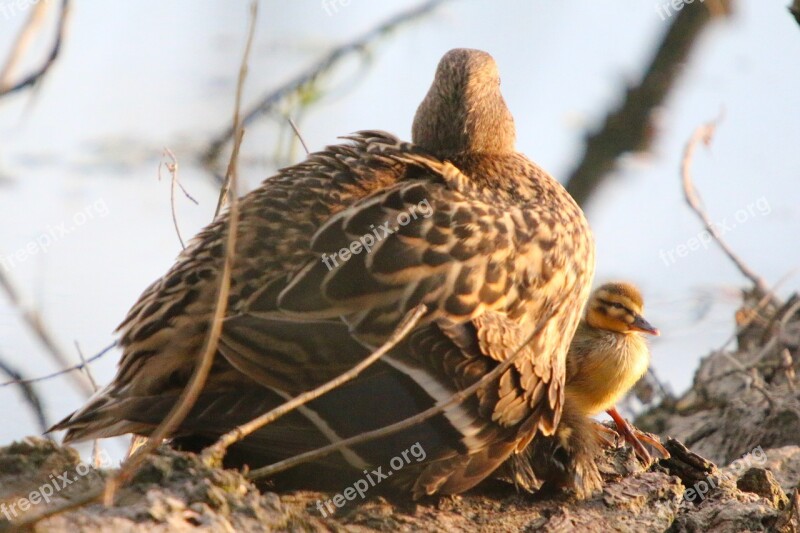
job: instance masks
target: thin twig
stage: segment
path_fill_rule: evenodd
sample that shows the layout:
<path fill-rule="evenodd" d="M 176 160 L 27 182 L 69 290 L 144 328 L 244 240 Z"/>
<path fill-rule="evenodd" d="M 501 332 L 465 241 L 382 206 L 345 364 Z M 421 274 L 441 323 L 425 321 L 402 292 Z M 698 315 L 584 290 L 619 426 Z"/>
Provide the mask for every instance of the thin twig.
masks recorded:
<path fill-rule="evenodd" d="M 392 16 L 387 20 L 353 40 L 339 46 L 332 50 L 315 64 L 285 84 L 269 92 L 243 114 L 243 126 L 246 127 L 259 117 L 270 111 L 285 98 L 312 83 L 321 75 L 333 67 L 340 61 L 352 53 L 362 51 L 374 41 L 402 25 L 425 16 L 449 0 L 428 0 L 415 7 Z M 211 167 L 224 147 L 234 136 L 235 128 L 228 128 L 212 140 L 203 158 L 207 167 Z"/>
<path fill-rule="evenodd" d="M 763 295 L 755 307 L 751 311 L 749 316 L 745 317 L 742 322 L 728 338 L 716 351 L 723 351 L 745 331 L 758 317 L 760 312 L 766 308 L 769 304 L 773 303 L 778 289 L 782 286 L 797 273 L 800 269 L 796 268 L 788 272 L 780 279 L 774 285 L 767 293 Z"/>
<path fill-rule="evenodd" d="M 22 384 L 29 384 L 48 380 L 75 371 L 81 370 L 89 363 L 91 363 L 105 355 L 109 351 L 116 346 L 116 342 L 114 342 L 100 351 L 100 352 L 81 363 L 70 367 L 47 375 L 29 379 L 17 379 L 1 383 L 0 384 L 0 388 L 11 385 Z"/>
<path fill-rule="evenodd" d="M 779 320 L 778 333 L 772 336 L 755 357 L 752 363 L 746 366 L 730 354 L 723 350 L 725 346 L 718 352 L 733 365 L 733 369 L 719 373 L 697 382 L 696 385 L 702 385 L 735 374 L 743 374 L 746 378 L 746 384 L 762 393 L 770 405 L 770 409 L 775 408 L 776 402 L 764 385 L 759 371 L 769 367 L 761 362 L 765 357 L 778 343 L 780 332 L 785 328 L 789 321 L 800 309 L 800 300 L 798 300 L 785 311 Z M 758 313 L 760 307 L 765 306 L 772 301 L 772 295 L 777 288 L 777 284 L 764 295 L 751 315 L 733 336 L 733 339 L 742 331 L 748 327 Z M 794 384 L 790 382 L 791 387 Z"/>
<path fill-rule="evenodd" d="M 92 374 L 91 369 L 88 365 L 79 344 L 77 340 L 74 343 L 75 347 L 81 361 L 85 374 L 89 380 L 95 393 L 99 390 L 97 383 Z M 96 468 L 100 468 L 102 461 L 101 462 L 99 439 L 93 439 L 92 451 L 93 465 Z"/>
<path fill-rule="evenodd" d="M 13 380 L 6 384 L 18 384 L 22 392 L 24 398 L 36 415 L 36 419 L 42 433 L 46 432 L 50 426 L 44 411 L 43 404 L 35 390 L 28 381 L 22 379 L 21 373 L 0 359 L 0 371 Z"/>
<path fill-rule="evenodd" d="M 242 425 L 237 427 L 220 437 L 215 444 L 207 448 L 203 453 L 204 461 L 221 461 L 226 451 L 230 446 L 275 420 L 355 378 L 364 370 L 377 361 L 406 337 L 419 321 L 427 310 L 425 304 L 420 304 L 416 307 L 409 311 L 386 342 L 366 358 L 352 368 L 320 386 L 297 396 L 266 413 Z"/>
<path fill-rule="evenodd" d="M 800 299 L 793 303 L 781 318 L 776 332 L 759 352 L 755 358 L 756 362 L 761 361 L 778 343 L 781 340 L 780 335 L 785 329 L 790 319 L 794 317 L 800 309 Z"/>
<path fill-rule="evenodd" d="M 781 367 L 784 371 L 790 390 L 794 393 L 796 392 L 796 384 L 795 386 L 796 373 L 794 367 L 794 361 L 788 348 L 784 347 L 781 353 Z"/>
<path fill-rule="evenodd" d="M 13 284 L 2 268 L 0 268 L 0 287 L 6 293 L 12 306 L 16 308 L 23 320 L 46 349 L 46 351 L 63 370 L 73 367 L 70 359 L 59 347 L 54 337 L 42 321 L 37 312 L 24 306 L 20 296 Z M 92 392 L 90 384 L 83 374 L 69 374 L 74 383 L 86 397 L 90 396 Z"/>
<path fill-rule="evenodd" d="M 701 142 L 707 146 L 711 143 L 716 126 L 716 122 L 711 122 L 697 128 L 687 143 L 681 165 L 681 172 L 683 188 L 686 200 L 690 207 L 697 215 L 704 225 L 706 230 L 717 242 L 724 252 L 733 262 L 744 276 L 754 284 L 760 295 L 767 294 L 768 287 L 764 280 L 748 267 L 733 251 L 722 238 L 715 225 L 710 219 L 702 206 L 702 202 L 694 186 L 691 171 L 694 154 L 697 144 Z"/>
<path fill-rule="evenodd" d="M 603 124 L 597 131 L 587 136 L 584 154 L 566 181 L 566 188 L 580 205 L 585 206 L 593 193 L 610 174 L 619 158 L 627 153 L 647 150 L 657 132 L 653 122 L 653 114 L 666 100 L 677 84 L 692 51 L 701 42 L 699 38 L 703 31 L 716 16 L 730 13 L 732 0 L 722 0 L 715 6 L 710 0 L 705 4 L 686 5 L 677 15 L 662 39 L 638 86 L 629 88 L 621 105 L 607 115 Z"/>
<path fill-rule="evenodd" d="M 235 96 L 235 111 L 231 130 L 235 135 L 235 140 L 240 143 L 243 130 L 246 123 L 242 120 L 240 112 L 243 93 L 244 79 L 246 78 L 248 71 L 247 59 L 250 54 L 254 33 L 254 26 L 251 26 L 246 43 L 243 61 L 240 66 Z M 231 183 L 232 177 L 238 175 L 238 152 L 239 148 L 234 147 L 235 154 L 232 153 L 229 161 L 225 179 L 222 184 L 217 206 L 215 212 L 215 218 L 219 215 L 226 203 L 231 201 Z M 251 21 L 253 24 L 257 15 L 257 2 L 254 1 L 251 5 Z M 235 188 L 232 195 L 236 194 Z"/>
<path fill-rule="evenodd" d="M 303 147 L 306 154 L 307 155 L 310 153 L 307 145 L 302 135 L 299 130 L 299 129 L 295 123 L 292 118 L 287 116 L 288 123 L 289 123 L 298 139 Z"/>
<path fill-rule="evenodd" d="M 43 78 L 48 72 L 58 57 L 61 50 L 66 29 L 66 24 L 68 16 L 70 0 L 62 0 L 61 9 L 56 36 L 55 40 L 48 56 L 43 64 L 36 70 L 18 82 L 12 85 L 0 87 L 0 97 L 18 91 L 35 84 Z"/>
<path fill-rule="evenodd" d="M 93 389 L 93 392 L 98 392 L 99 388 L 93 376 L 85 358 L 83 354 L 79 344 L 77 340 L 73 342 L 80 359 L 82 368 Z"/>
<path fill-rule="evenodd" d="M 49 3 L 43 2 L 34 6 L 31 10 L 29 18 L 21 29 L 11 49 L 11 52 L 4 66 L 0 71 L 0 91 L 11 84 L 11 79 L 15 74 L 19 65 L 26 54 L 34 38 L 40 30 L 45 19 Z"/>
<path fill-rule="evenodd" d="M 77 498 L 16 523 L 13 527 L 29 527 L 46 518 L 102 499 L 108 505 L 112 503 L 118 487 L 132 476 L 150 452 L 158 446 L 163 438 L 171 433 L 178 426 L 194 404 L 204 384 L 214 359 L 226 309 L 230 284 L 230 274 L 235 250 L 236 234 L 238 227 L 238 203 L 235 193 L 230 204 L 225 250 L 225 258 L 220 276 L 215 309 L 200 359 L 187 385 L 184 389 L 176 404 L 164 420 L 152 433 L 149 440 L 124 462 L 115 476 L 111 477 L 104 486 L 90 490 Z M 246 52 L 243 58 L 243 63 L 247 62 L 254 32 L 257 13 L 257 0 L 251 3 L 251 15 Z M 237 158 L 244 131 L 240 127 L 237 133 L 231 158 Z M 235 173 L 225 178 L 236 192 L 236 165 L 232 162 L 229 166 L 229 172 Z M 239 86 L 244 83 L 244 70 L 240 69 Z M 238 123 L 239 108 L 237 103 L 234 114 Z"/>
<path fill-rule="evenodd" d="M 201 393 L 211 369 L 217 349 L 227 308 L 231 281 L 231 274 L 235 257 L 236 245 L 239 217 L 238 205 L 236 163 L 244 132 L 241 127 L 239 102 L 247 71 L 247 64 L 255 31 L 258 9 L 257 0 L 253 0 L 251 4 L 248 36 L 239 74 L 236 103 L 234 110 L 234 123 L 239 124 L 226 182 L 231 189 L 224 259 L 220 274 L 214 311 L 200 358 L 189 381 L 181 393 L 176 403 L 165 418 L 148 437 L 148 441 L 123 463 L 116 475 L 108 480 L 103 491 L 103 499 L 106 506 L 113 503 L 116 490 L 136 472 L 147 456 L 161 444 L 162 440 L 172 434 L 178 428 L 195 404 Z"/>
<path fill-rule="evenodd" d="M 761 298 L 750 314 L 715 352 L 721 354 L 737 368 L 714 375 L 702 380 L 697 381 L 696 386 L 702 385 L 729 375 L 742 372 L 746 372 L 749 368 L 744 366 L 741 362 L 726 352 L 730 344 L 751 325 L 761 311 L 771 303 L 779 287 L 783 285 L 797 271 L 796 269 L 791 271 L 784 276 L 765 294 Z M 752 367 L 758 367 L 758 363 Z"/>
<path fill-rule="evenodd" d="M 536 327 L 508 358 L 473 384 L 466 388 L 452 395 L 446 400 L 422 412 L 393 424 L 347 438 L 323 447 L 300 454 L 267 466 L 253 470 L 247 474 L 248 479 L 256 479 L 266 477 L 284 471 L 297 465 L 323 457 L 341 449 L 388 436 L 416 425 L 443 412 L 452 405 L 460 403 L 499 377 L 514 364 L 519 355 L 535 336 L 539 334 L 561 307 L 557 306 L 547 315 L 538 322 Z"/>
<path fill-rule="evenodd" d="M 162 164 L 166 167 L 171 176 L 170 202 L 171 208 L 171 213 L 174 227 L 182 248 L 186 248 L 184 241 L 181 235 L 177 219 L 175 200 L 175 190 L 177 185 L 186 197 L 196 205 L 199 205 L 196 199 L 192 197 L 179 181 L 178 176 L 179 165 L 177 159 L 171 149 L 164 147 L 164 155 L 170 158 L 170 162 L 164 163 L 163 161 L 159 163 L 158 174 L 159 182 L 161 179 L 161 170 Z"/>

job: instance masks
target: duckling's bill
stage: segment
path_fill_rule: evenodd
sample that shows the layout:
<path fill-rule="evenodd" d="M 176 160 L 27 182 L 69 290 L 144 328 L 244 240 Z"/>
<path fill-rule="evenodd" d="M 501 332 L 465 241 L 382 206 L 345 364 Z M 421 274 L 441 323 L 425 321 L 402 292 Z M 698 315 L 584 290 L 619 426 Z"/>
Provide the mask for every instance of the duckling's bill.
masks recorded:
<path fill-rule="evenodd" d="M 642 316 L 637 314 L 635 317 L 634 322 L 630 325 L 630 329 L 641 332 L 656 336 L 660 335 L 659 329 L 653 326 Z"/>

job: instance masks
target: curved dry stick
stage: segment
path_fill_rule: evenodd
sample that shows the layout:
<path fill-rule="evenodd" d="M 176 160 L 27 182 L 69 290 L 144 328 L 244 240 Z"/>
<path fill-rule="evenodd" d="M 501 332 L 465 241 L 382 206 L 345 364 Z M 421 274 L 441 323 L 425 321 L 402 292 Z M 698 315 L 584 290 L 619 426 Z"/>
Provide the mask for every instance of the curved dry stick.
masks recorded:
<path fill-rule="evenodd" d="M 37 34 L 40 30 L 45 18 L 47 11 L 47 3 L 43 2 L 32 8 L 28 19 L 21 29 L 15 40 L 8 58 L 6 62 L 0 70 L 0 90 L 10 85 L 10 81 Z"/>
<path fill-rule="evenodd" d="M 559 305 L 539 322 L 536 327 L 512 354 L 504 361 L 472 385 L 452 395 L 445 401 L 415 415 L 390 425 L 356 435 L 317 449 L 309 451 L 252 471 L 247 474 L 247 479 L 256 479 L 269 476 L 284 471 L 297 465 L 323 457 L 341 449 L 387 436 L 414 426 L 445 411 L 449 406 L 462 402 L 475 393 L 482 387 L 499 378 L 501 374 L 513 365 L 519 355 L 532 339 L 541 332 L 560 308 Z"/>
<path fill-rule="evenodd" d="M 0 359 L 0 371 L 14 380 L 8 383 L 19 384 L 24 398 L 36 415 L 36 419 L 42 433 L 46 433 L 50 425 L 44 412 L 42 402 L 35 390 L 29 383 L 29 381 L 22 379 L 21 373 Z"/>
<path fill-rule="evenodd" d="M 686 145 L 681 165 L 682 184 L 685 198 L 690 207 L 697 215 L 704 225 L 706 230 L 717 242 L 724 252 L 733 262 L 742 274 L 752 282 L 761 295 L 767 294 L 769 290 L 764 280 L 748 267 L 732 250 L 722 238 L 702 206 L 702 202 L 694 186 L 691 171 L 694 154 L 697 144 L 701 142 L 707 146 L 711 143 L 716 126 L 716 122 L 710 122 L 697 128 Z"/>
<path fill-rule="evenodd" d="M 696 380 L 695 385 L 698 386 L 706 384 L 729 375 L 748 370 L 739 361 L 724 352 L 733 341 L 752 324 L 759 312 L 767 307 L 773 300 L 773 298 L 779 287 L 785 283 L 795 273 L 795 269 L 781 279 L 763 296 L 752 310 L 752 312 L 735 330 L 721 346 L 713 351 L 725 354 L 726 358 L 734 364 L 737 368 L 717 374 L 701 380 Z M 759 368 L 756 364 L 755 368 Z"/>
<path fill-rule="evenodd" d="M 5 272 L 3 268 L 0 268 L 0 287 L 7 295 L 12 305 L 19 313 L 22 319 L 46 349 L 46 351 L 63 370 L 73 368 L 70 359 L 59 346 L 58 342 L 42 320 L 40 315 L 33 309 L 24 306 L 22 299 L 10 278 Z M 87 398 L 94 392 L 84 374 L 69 374 L 73 382 Z"/>
<path fill-rule="evenodd" d="M 0 383 L 0 388 L 2 387 L 19 384 L 28 384 L 48 380 L 75 371 L 84 369 L 88 364 L 100 358 L 110 351 L 116 344 L 116 340 L 115 342 L 100 351 L 100 352 L 76 365 L 70 367 L 47 375 L 28 379 L 17 379 Z"/>
<path fill-rule="evenodd" d="M 109 479 L 105 486 L 103 500 L 106 505 L 111 505 L 117 488 L 132 476 L 147 456 L 159 446 L 162 440 L 172 434 L 189 413 L 201 393 L 211 369 L 217 349 L 227 308 L 230 285 L 230 277 L 234 255 L 238 222 L 238 199 L 232 194 L 229 215 L 228 234 L 226 240 L 226 254 L 219 280 L 215 310 L 200 358 L 189 381 L 167 416 L 148 437 L 148 441 L 133 455 L 128 458 L 115 476 Z M 235 187 L 236 179 L 232 178 L 229 182 Z M 242 137 L 237 140 L 236 146 L 240 146 Z M 238 148 L 234 147 L 234 154 L 238 154 Z"/>
<path fill-rule="evenodd" d="M 158 176 L 160 182 L 161 176 L 161 165 L 164 164 L 170 174 L 171 178 L 170 198 L 171 214 L 174 228 L 183 250 L 187 248 L 181 234 L 177 218 L 175 199 L 176 186 L 179 187 L 185 196 L 196 205 L 199 205 L 196 199 L 190 195 L 180 182 L 178 178 L 179 164 L 175 155 L 170 149 L 165 147 L 164 150 L 164 156 L 169 157 L 171 161 L 164 163 L 159 163 Z"/>
<path fill-rule="evenodd" d="M 4 86 L 0 87 L 0 97 L 23 89 L 36 83 L 45 76 L 56 60 L 60 52 L 66 29 L 66 22 L 68 17 L 70 0 L 62 0 L 60 18 L 59 16 L 58 28 L 55 41 L 51 49 L 50 53 L 41 67 L 15 84 L 7 87 Z"/>
<path fill-rule="evenodd" d="M 349 370 L 341 374 L 320 386 L 297 396 L 262 415 L 228 432 L 218 439 L 216 443 L 204 450 L 202 458 L 206 461 L 221 461 L 228 447 L 241 440 L 264 426 L 353 379 L 369 366 L 376 362 L 406 337 L 427 311 L 425 304 L 420 304 L 406 314 L 387 341 L 371 354 Z"/>
<path fill-rule="evenodd" d="M 769 352 L 777 346 L 779 340 L 779 335 L 773 335 L 753 359 L 753 362 L 746 366 L 737 359 L 726 352 L 720 350 L 720 352 L 735 368 L 710 376 L 702 380 L 697 381 L 697 385 L 703 385 L 731 375 L 741 373 L 751 377 L 750 371 L 771 368 L 771 366 L 765 365 L 762 361 Z M 800 309 L 800 300 L 793 303 L 783 315 L 779 323 L 779 331 L 784 330 L 789 320 L 795 316 Z"/>
<path fill-rule="evenodd" d="M 214 313 L 199 360 L 190 379 L 175 404 L 166 417 L 148 437 L 148 441 L 124 462 L 117 474 L 108 480 L 103 491 L 103 500 L 106 505 L 112 505 L 117 488 L 131 477 L 143 462 L 146 457 L 160 445 L 162 440 L 172 434 L 189 413 L 201 393 L 211 369 L 217 350 L 227 308 L 231 282 L 231 273 L 235 254 L 239 217 L 237 187 L 237 169 L 236 162 L 244 133 L 239 118 L 240 106 L 240 96 L 247 71 L 247 63 L 252 45 L 258 9 L 257 0 L 253 0 L 247 41 L 239 74 L 236 103 L 234 110 L 234 122 L 239 128 L 228 168 L 226 179 L 231 191 L 223 266 L 220 274 Z"/>
<path fill-rule="evenodd" d="M 231 132 L 235 135 L 238 146 L 235 143 L 228 165 L 225 179 L 221 186 L 217 206 L 215 210 L 214 219 L 218 216 L 227 202 L 233 203 L 234 199 L 232 197 L 236 195 L 237 191 L 232 182 L 232 178 L 238 174 L 238 154 L 241 142 L 241 134 L 246 123 L 242 118 L 240 111 L 243 94 L 243 84 L 248 72 L 247 58 L 249 57 L 251 51 L 254 34 L 255 22 L 257 15 L 257 0 L 254 0 L 251 4 L 251 25 L 245 47 L 243 60 L 240 66 L 234 104 L 235 110 Z"/>
<path fill-rule="evenodd" d="M 306 154 L 309 155 L 309 149 L 302 135 L 294 121 L 290 116 L 287 116 L 287 119 L 297 138 L 301 144 Z"/>

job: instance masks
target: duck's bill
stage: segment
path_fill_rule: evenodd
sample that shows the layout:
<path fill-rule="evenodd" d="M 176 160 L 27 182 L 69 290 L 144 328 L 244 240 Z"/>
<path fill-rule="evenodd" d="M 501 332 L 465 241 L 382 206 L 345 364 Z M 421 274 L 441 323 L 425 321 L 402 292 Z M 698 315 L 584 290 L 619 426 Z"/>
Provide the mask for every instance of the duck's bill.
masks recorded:
<path fill-rule="evenodd" d="M 631 329 L 652 335 L 656 336 L 660 336 L 660 331 L 649 323 L 643 316 L 637 315 L 634 321 L 631 325 Z"/>

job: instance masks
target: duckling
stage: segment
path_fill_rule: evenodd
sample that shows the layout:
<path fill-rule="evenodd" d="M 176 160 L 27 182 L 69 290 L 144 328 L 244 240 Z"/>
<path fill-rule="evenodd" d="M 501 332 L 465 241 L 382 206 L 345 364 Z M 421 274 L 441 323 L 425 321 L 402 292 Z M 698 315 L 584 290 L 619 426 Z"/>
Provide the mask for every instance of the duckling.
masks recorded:
<path fill-rule="evenodd" d="M 615 404 L 646 374 L 650 361 L 650 353 L 643 334 L 657 336 L 661 333 L 643 317 L 643 300 L 639 290 L 631 283 L 613 282 L 602 285 L 592 293 L 586 308 L 585 317 L 579 325 L 571 344 L 567 358 L 566 399 L 584 414 L 591 417 L 605 410 L 616 423 L 618 431 L 633 447 L 640 459 L 649 464 L 651 460 L 649 454 L 639 440 L 645 440 L 667 458 L 668 453 L 658 442 L 632 429 L 628 422 L 618 413 Z"/>
<path fill-rule="evenodd" d="M 643 463 L 650 463 L 649 453 L 641 443 L 640 439 L 655 447 L 667 458 L 668 453 L 658 442 L 634 430 L 619 414 L 614 406 L 647 371 L 650 359 L 648 347 L 641 333 L 658 335 L 659 331 L 643 317 L 643 302 L 639 289 L 628 283 L 608 283 L 598 288 L 590 297 L 583 319 L 579 325 L 570 347 L 567 358 L 566 396 L 561 419 L 554 435 L 535 438 L 523 452 L 512 456 L 499 475 L 503 478 L 513 480 L 516 485 L 528 491 L 539 490 L 544 485 L 572 490 L 581 500 L 600 490 L 602 483 L 597 464 L 602 445 L 611 446 L 605 435 L 608 430 L 604 426 L 593 423 L 590 417 L 604 411 L 610 414 L 617 425 L 618 431 L 632 446 Z"/>
<path fill-rule="evenodd" d="M 431 85 L 414 118 L 411 144 L 382 131 L 362 131 L 283 170 L 240 199 L 237 247 L 232 259 L 229 298 L 217 356 L 202 394 L 173 437 L 186 448 L 203 445 L 288 399 L 338 376 L 383 343 L 408 313 L 423 304 L 427 312 L 402 343 L 356 378 L 238 442 L 228 453 L 254 468 L 403 420 L 450 399 L 512 356 L 517 358 L 504 374 L 462 402 L 409 429 L 350 448 L 312 465 L 311 478 L 322 478 L 324 465 L 334 483 L 341 483 L 343 470 L 360 473 L 369 466 L 384 466 L 396 454 L 415 445 L 425 450 L 424 458 L 402 470 L 413 497 L 459 493 L 477 484 L 536 435 L 552 435 L 562 414 L 566 352 L 589 294 L 594 271 L 594 240 L 582 211 L 557 180 L 516 150 L 514 120 L 501 94 L 498 67 L 489 53 L 457 48 L 442 57 Z M 66 442 L 132 433 L 149 435 L 175 403 L 195 367 L 213 317 L 230 215 L 225 211 L 193 240 L 170 270 L 146 289 L 119 328 L 122 357 L 114 382 L 52 429 L 67 429 Z"/>

